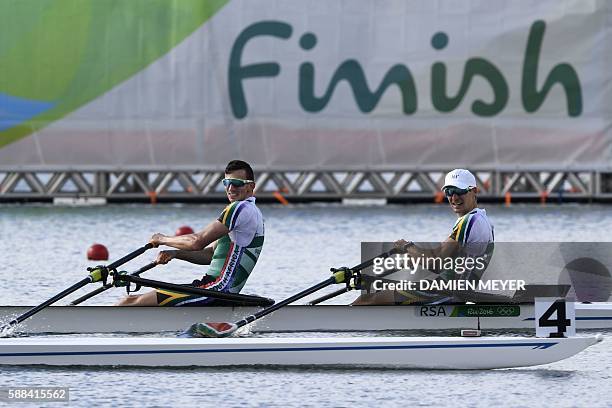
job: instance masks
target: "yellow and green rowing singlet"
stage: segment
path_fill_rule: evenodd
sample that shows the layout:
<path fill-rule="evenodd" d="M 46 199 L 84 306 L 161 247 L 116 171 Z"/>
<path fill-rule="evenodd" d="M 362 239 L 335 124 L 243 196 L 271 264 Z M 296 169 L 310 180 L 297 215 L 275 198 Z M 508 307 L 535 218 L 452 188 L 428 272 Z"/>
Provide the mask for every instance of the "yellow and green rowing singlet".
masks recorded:
<path fill-rule="evenodd" d="M 261 212 L 256 206 L 254 197 L 250 197 L 245 200 L 232 202 L 222 212 L 218 219 L 222 223 L 229 229 L 229 233 L 217 241 L 210 266 L 207 273 L 201 281 L 194 281 L 195 285 L 202 288 L 238 294 L 245 284 L 257 261 L 262 249 L 264 241 L 264 221 Z M 159 306 L 192 306 L 208 304 L 214 300 L 211 298 L 162 290 L 158 290 L 157 295 Z"/>

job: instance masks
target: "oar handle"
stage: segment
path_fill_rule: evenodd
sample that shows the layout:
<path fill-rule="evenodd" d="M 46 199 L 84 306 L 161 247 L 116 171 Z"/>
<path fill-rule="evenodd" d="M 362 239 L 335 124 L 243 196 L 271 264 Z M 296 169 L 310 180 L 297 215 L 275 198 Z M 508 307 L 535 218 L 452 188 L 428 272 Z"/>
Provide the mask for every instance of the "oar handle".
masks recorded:
<path fill-rule="evenodd" d="M 90 292 L 71 302 L 70 305 L 74 306 L 79 304 L 113 287 L 113 283 L 107 283 L 107 284 Z M 134 272 L 129 275 L 134 276 L 138 276 L 143 273 L 151 269 L 158 264 L 154 261 Z"/>

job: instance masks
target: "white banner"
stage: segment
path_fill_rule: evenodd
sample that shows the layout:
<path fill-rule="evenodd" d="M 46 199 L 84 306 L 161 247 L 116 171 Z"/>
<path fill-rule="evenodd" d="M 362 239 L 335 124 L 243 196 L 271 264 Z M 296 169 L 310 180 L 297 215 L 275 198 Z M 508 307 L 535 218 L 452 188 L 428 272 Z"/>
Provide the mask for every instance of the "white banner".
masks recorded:
<path fill-rule="evenodd" d="M 42 122 L 38 115 L 9 120 L 0 116 L 0 168 L 31 167 L 72 168 L 221 168 L 229 159 L 242 158 L 262 169 L 354 168 L 391 169 L 515 166 L 553 168 L 573 167 L 594 168 L 609 166 L 612 156 L 612 84 L 610 80 L 612 8 L 606 0 L 488 1 L 270 1 L 232 0 L 165 54 L 91 100 L 79 104 L 63 116 Z M 124 55 L 125 60 L 144 58 L 152 38 L 140 38 L 141 52 Z M 122 60 L 105 60 L 101 55 L 97 64 L 107 64 L 107 73 Z M 88 81 L 100 81 L 101 77 L 77 78 L 86 90 Z"/>

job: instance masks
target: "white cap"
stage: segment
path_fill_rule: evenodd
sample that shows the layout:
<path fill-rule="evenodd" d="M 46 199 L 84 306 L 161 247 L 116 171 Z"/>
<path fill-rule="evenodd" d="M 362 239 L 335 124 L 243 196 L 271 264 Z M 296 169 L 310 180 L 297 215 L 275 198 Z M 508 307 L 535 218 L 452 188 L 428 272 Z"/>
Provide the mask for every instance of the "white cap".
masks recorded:
<path fill-rule="evenodd" d="M 476 180 L 473 174 L 469 171 L 465 169 L 454 169 L 446 175 L 444 185 L 442 189 L 452 186 L 463 189 L 467 189 L 471 187 L 477 187 Z"/>

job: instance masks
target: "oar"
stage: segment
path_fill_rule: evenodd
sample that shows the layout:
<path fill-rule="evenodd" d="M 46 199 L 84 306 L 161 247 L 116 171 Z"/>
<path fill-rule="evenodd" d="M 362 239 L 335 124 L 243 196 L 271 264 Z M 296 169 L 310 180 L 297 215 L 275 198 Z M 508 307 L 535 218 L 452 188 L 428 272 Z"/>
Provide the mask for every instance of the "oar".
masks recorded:
<path fill-rule="evenodd" d="M 149 249 L 153 248 L 154 246 L 150 243 L 147 244 L 140 248 L 112 263 L 106 267 L 108 270 L 112 270 L 122 265 L 139 256 Z"/>
<path fill-rule="evenodd" d="M 70 305 L 77 305 L 113 287 L 114 287 L 113 283 L 107 283 L 101 287 L 94 290 L 71 302 Z M 143 273 L 155 267 L 158 264 L 154 261 L 150 263 L 131 273 L 130 276 L 138 276 Z"/>
<path fill-rule="evenodd" d="M 307 303 L 307 305 L 316 305 L 325 301 L 336 297 L 349 291 L 349 287 L 345 287 L 333 292 L 322 296 L 314 300 Z"/>
<path fill-rule="evenodd" d="M 272 306 L 247 317 L 235 323 L 225 322 L 198 323 L 194 324 L 181 335 L 185 337 L 225 337 L 231 335 L 239 328 L 271 313 L 287 305 L 296 301 L 332 284 L 346 283 L 348 287 L 358 285 L 354 281 L 360 279 L 359 271 L 373 265 L 376 259 L 381 258 L 386 258 L 396 253 L 398 249 L 394 248 L 390 250 L 350 268 L 345 267 L 337 269 L 331 268 L 333 276 L 317 284 Z"/>
<path fill-rule="evenodd" d="M 0 333 L 2 333 L 10 327 L 20 323 L 35 314 L 41 310 L 90 283 L 97 282 L 104 280 L 109 271 L 114 269 L 144 253 L 148 249 L 153 248 L 153 245 L 149 243 L 129 254 L 105 267 L 96 267 L 91 269 L 89 275 L 80 281 L 37 306 L 29 310 L 20 316 L 12 320 L 8 323 L 0 327 Z"/>
<path fill-rule="evenodd" d="M 224 300 L 239 302 L 245 305 L 262 306 L 267 306 L 275 304 L 273 299 L 253 295 L 237 294 L 195 287 L 190 285 L 183 285 L 147 279 L 141 278 L 136 276 L 113 273 L 114 282 L 130 282 L 138 285 L 157 288 L 209 297 Z"/>
<path fill-rule="evenodd" d="M 360 264 L 352 268 L 350 268 L 350 270 L 355 272 L 360 271 L 368 267 L 373 265 L 376 260 L 377 259 L 382 258 L 386 258 L 390 257 L 390 256 L 398 253 L 398 249 L 396 248 L 392 248 L 392 249 L 379 255 L 367 260 Z"/>
<path fill-rule="evenodd" d="M 365 268 L 369 261 L 352 268 L 344 268 L 336 269 L 332 268 L 333 276 L 278 303 L 234 323 L 226 322 L 195 323 L 180 336 L 187 337 L 225 337 L 230 335 L 238 329 L 267 315 L 283 307 L 315 292 L 330 285 L 344 283 L 351 284 L 354 278 L 358 277 L 358 270 Z"/>

